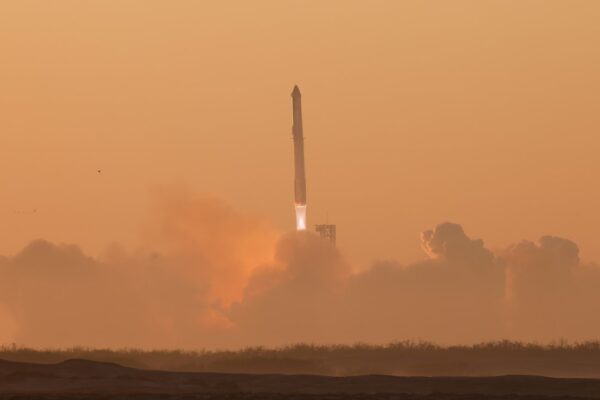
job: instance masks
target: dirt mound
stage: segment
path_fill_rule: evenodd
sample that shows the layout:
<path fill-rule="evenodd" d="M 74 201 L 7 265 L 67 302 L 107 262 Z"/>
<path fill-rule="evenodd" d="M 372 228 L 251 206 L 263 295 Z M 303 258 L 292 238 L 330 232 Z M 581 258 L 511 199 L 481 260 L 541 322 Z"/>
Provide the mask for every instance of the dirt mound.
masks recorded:
<path fill-rule="evenodd" d="M 67 396 L 118 395 L 138 396 L 154 394 L 169 395 L 215 395 L 235 394 L 242 399 L 254 394 L 285 395 L 315 395 L 336 394 L 348 396 L 365 395 L 388 396 L 392 394 L 401 395 L 428 396 L 428 398 L 446 398 L 452 395 L 462 398 L 474 395 L 488 397 L 520 396 L 573 397 L 600 398 L 600 380 L 586 379 L 561 379 L 530 376 L 472 377 L 401 377 L 378 375 L 339 377 L 308 375 L 197 373 L 156 371 L 129 368 L 112 363 L 95 362 L 81 359 L 74 359 L 55 364 L 43 364 L 21 363 L 0 360 L 0 393 L 16 395 L 63 395 Z"/>

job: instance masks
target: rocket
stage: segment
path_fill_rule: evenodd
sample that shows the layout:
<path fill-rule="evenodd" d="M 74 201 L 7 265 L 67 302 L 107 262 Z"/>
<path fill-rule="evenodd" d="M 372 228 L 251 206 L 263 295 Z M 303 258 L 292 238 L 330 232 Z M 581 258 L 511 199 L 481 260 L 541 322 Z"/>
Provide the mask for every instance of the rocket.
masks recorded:
<path fill-rule="evenodd" d="M 294 156 L 295 174 L 294 187 L 295 201 L 296 223 L 296 227 L 298 231 L 306 230 L 306 182 L 305 173 L 304 150 L 304 143 L 302 119 L 301 98 L 301 94 L 297 84 L 293 89 L 292 93 L 293 115 L 293 125 L 292 130 L 294 146 Z"/>

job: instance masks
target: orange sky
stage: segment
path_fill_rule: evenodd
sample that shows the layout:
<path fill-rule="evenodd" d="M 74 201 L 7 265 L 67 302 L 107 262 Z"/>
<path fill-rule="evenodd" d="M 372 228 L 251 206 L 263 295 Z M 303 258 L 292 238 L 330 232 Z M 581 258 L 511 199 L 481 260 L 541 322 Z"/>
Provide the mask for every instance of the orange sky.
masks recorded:
<path fill-rule="evenodd" d="M 294 229 L 290 90 L 299 83 L 303 96 L 310 225 L 328 220 L 338 225 L 339 244 L 354 265 L 366 265 L 375 259 L 395 258 L 406 262 L 423 257 L 417 233 L 445 220 L 461 223 L 472 236 L 484 238 L 490 249 L 550 233 L 578 242 L 584 259 L 599 259 L 600 195 L 597 154 L 600 143 L 600 3 L 595 0 L 313 1 L 256 0 L 252 1 L 62 0 L 9 0 L 0 2 L 0 221 L 0 254 L 13 254 L 34 238 L 79 244 L 93 255 L 114 241 L 135 247 L 155 186 L 178 183 L 225 198 L 239 210 L 270 216 L 282 230 Z"/>

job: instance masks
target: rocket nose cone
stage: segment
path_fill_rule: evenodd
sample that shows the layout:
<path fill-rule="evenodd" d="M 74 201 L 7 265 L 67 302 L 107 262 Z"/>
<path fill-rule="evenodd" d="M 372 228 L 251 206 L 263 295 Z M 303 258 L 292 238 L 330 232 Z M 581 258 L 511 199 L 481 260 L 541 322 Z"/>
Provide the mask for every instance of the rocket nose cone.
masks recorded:
<path fill-rule="evenodd" d="M 296 85 L 295 85 L 292 92 L 292 97 L 297 97 L 301 96 L 301 94 L 298 86 Z"/>

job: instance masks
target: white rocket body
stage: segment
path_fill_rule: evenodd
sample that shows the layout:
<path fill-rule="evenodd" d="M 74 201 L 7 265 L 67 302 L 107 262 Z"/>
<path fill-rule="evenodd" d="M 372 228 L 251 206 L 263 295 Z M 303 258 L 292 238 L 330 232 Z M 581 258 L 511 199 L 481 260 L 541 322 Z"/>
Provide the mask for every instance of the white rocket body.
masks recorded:
<path fill-rule="evenodd" d="M 293 105 L 293 125 L 292 129 L 294 145 L 294 155 L 295 171 L 294 188 L 295 200 L 296 222 L 297 230 L 306 230 L 306 184 L 304 154 L 304 144 L 302 118 L 301 95 L 299 88 L 295 86 L 292 93 Z"/>

